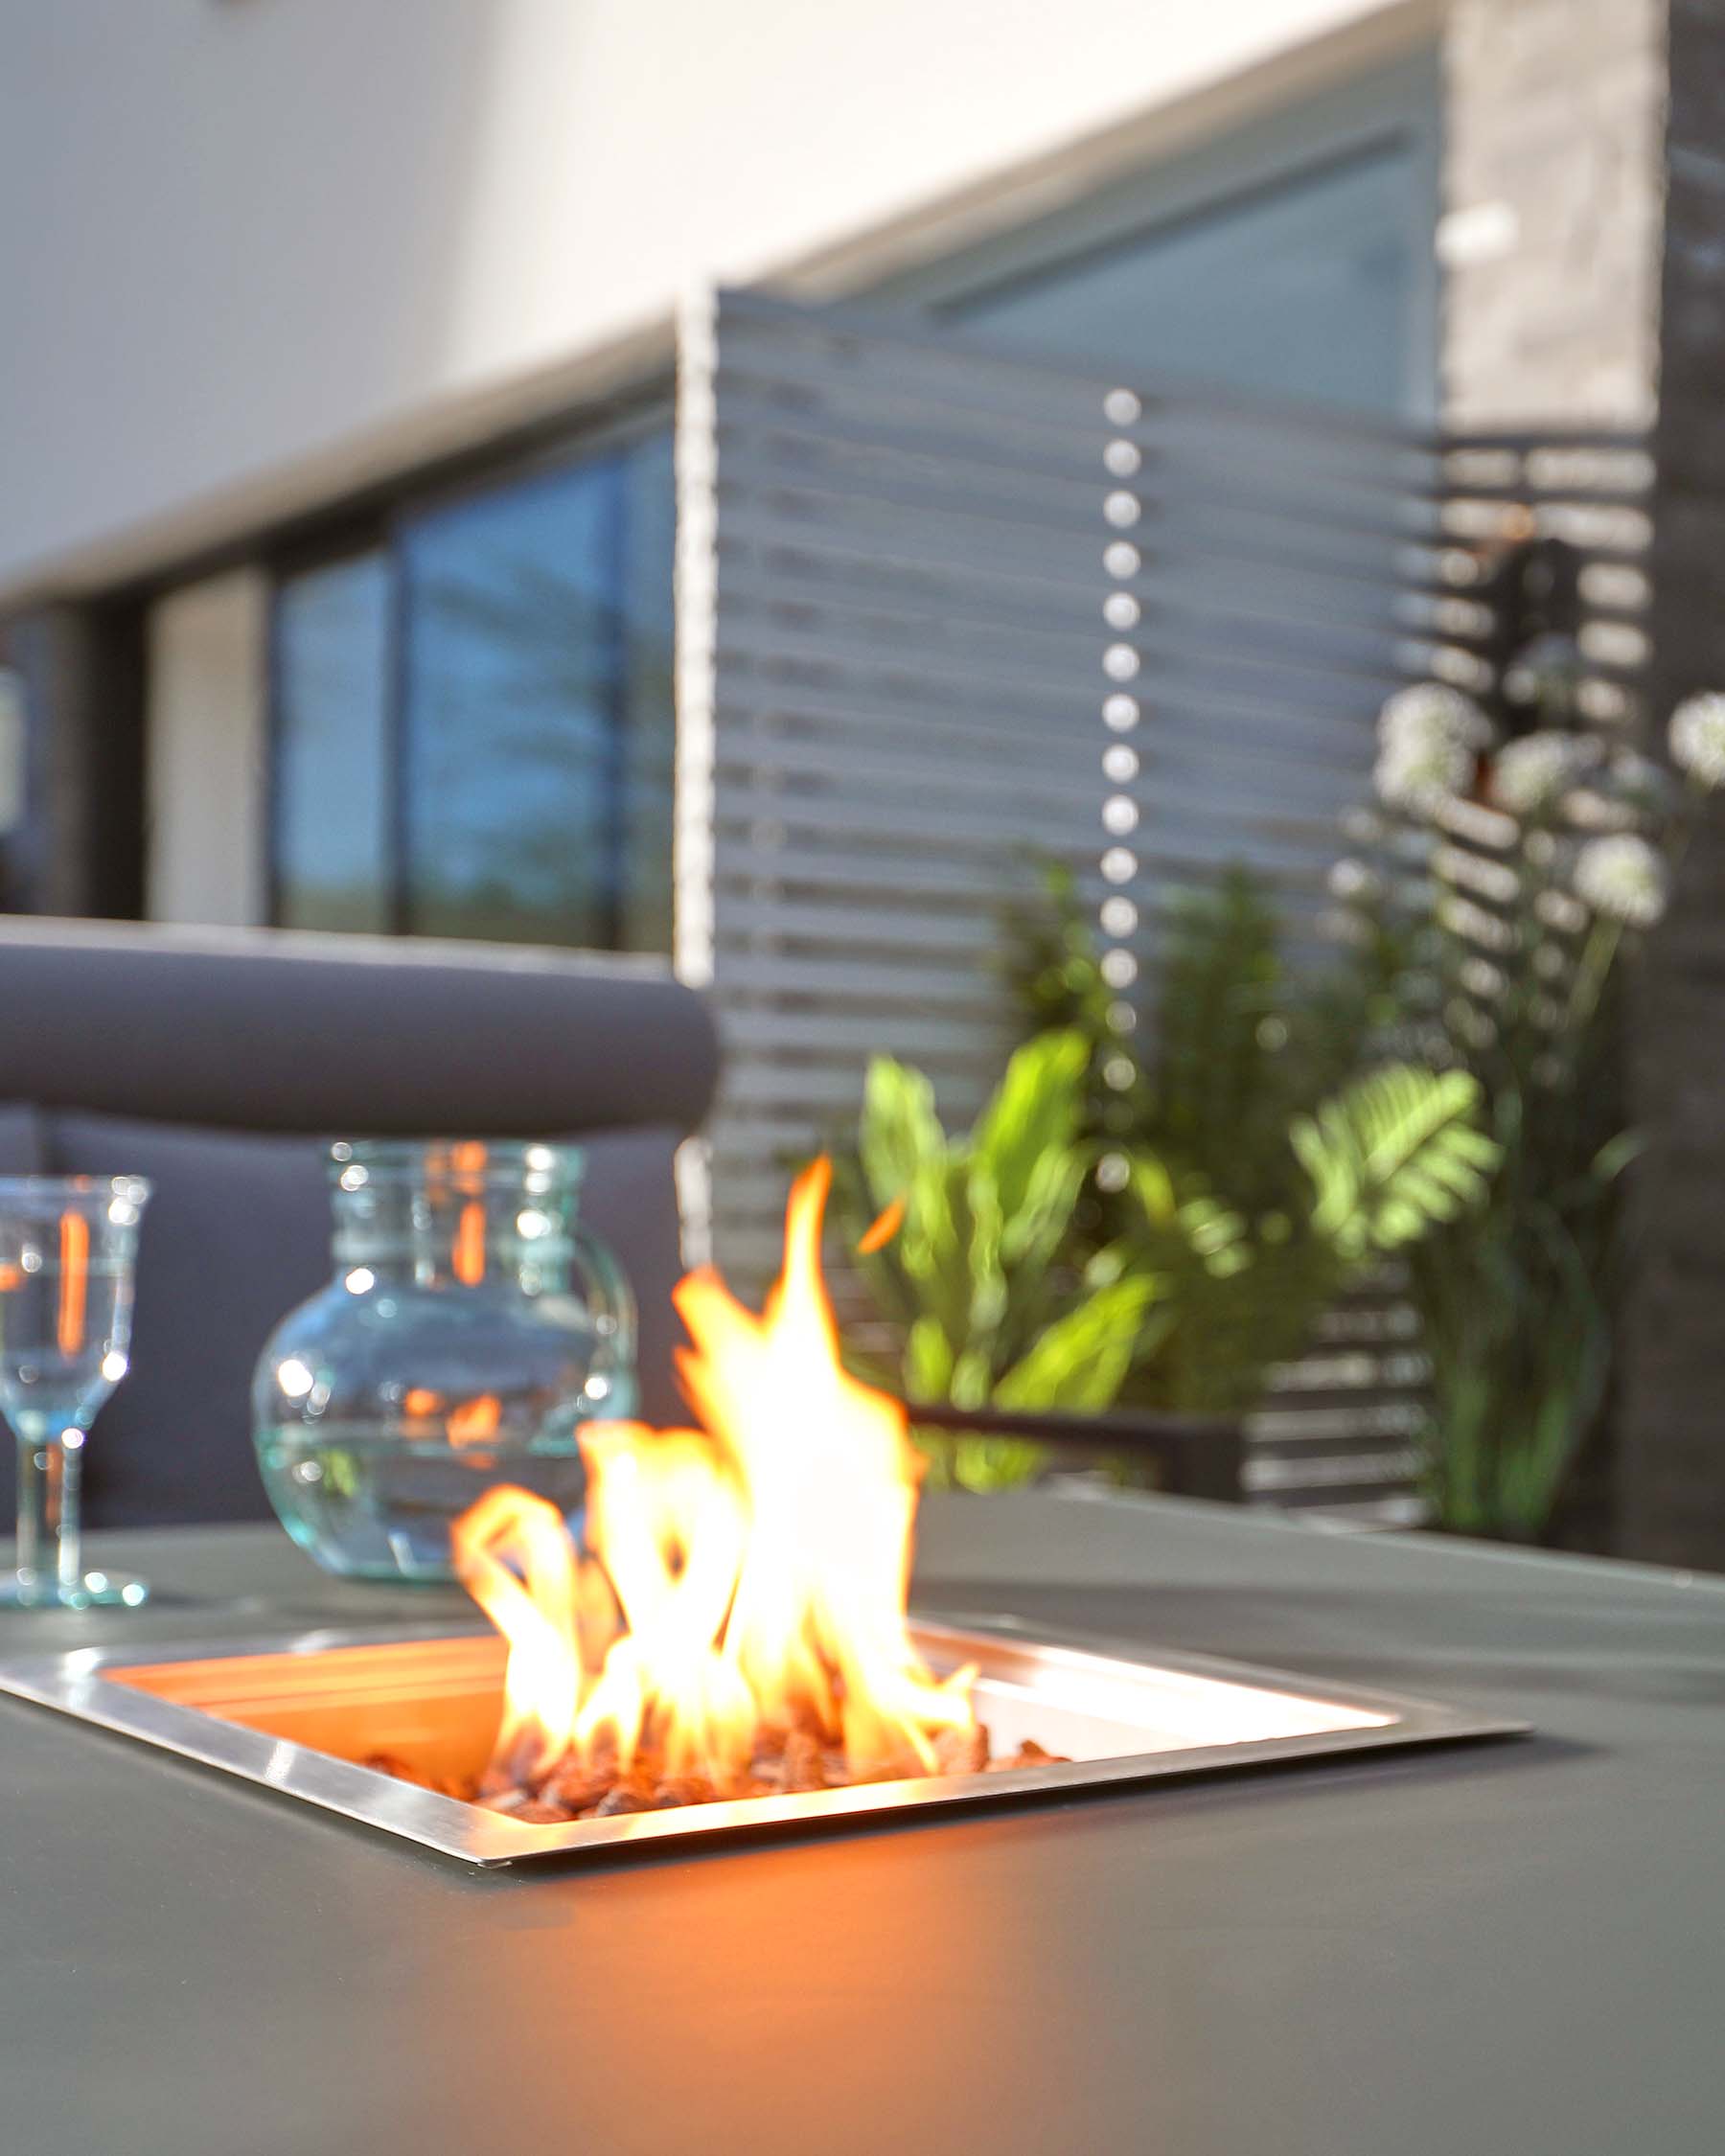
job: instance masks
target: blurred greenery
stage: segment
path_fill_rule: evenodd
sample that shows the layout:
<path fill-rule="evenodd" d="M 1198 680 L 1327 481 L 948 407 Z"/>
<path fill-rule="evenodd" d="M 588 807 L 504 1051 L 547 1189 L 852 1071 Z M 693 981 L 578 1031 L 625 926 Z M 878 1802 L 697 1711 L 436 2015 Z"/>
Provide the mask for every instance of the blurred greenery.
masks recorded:
<path fill-rule="evenodd" d="M 1050 871 L 1040 905 L 1020 912 L 1017 977 L 1028 1022 L 1076 1022 L 1092 1046 L 1092 1132 L 1099 1142 L 1160 1157 L 1188 1203 L 1217 1202 L 1239 1223 L 1254 1263 L 1184 1301 L 1194 1317 L 1127 1386 L 1129 1396 L 1192 1407 L 1251 1407 L 1268 1365 L 1300 1353 L 1317 1315 L 1368 1269 L 1370 1247 L 1400 1260 L 1429 1370 L 1429 1409 L 1420 1436 L 1425 1490 L 1437 1524 L 1465 1532 L 1529 1540 L 1548 1531 L 1605 1396 L 1610 1367 L 1610 1302 L 1619 1263 L 1619 1179 L 1631 1157 L 1615 1049 L 1619 929 L 1553 928 L 1563 857 L 1539 843 L 1537 823 L 1513 827 L 1514 883 L 1484 967 L 1478 909 L 1456 906 L 1439 847 L 1408 848 L 1406 828 L 1377 826 L 1374 862 L 1349 862 L 1339 941 L 1323 964 L 1301 973 L 1283 963 L 1281 924 L 1261 886 L 1241 868 L 1174 906 L 1164 929 L 1155 1064 L 1147 1069 L 1113 1028 L 1093 934 L 1067 876 Z M 1424 1132 L 1432 1142 L 1374 1191 L 1368 1173 Z M 1299 1170 L 1318 1196 L 1310 1219 L 1300 1218 Z M 1326 1094 L 1352 1104 L 1346 1119 L 1320 1103 Z M 1398 1074 L 1411 1066 L 1423 1073 L 1413 1090 Z"/>
<path fill-rule="evenodd" d="M 1366 878 L 1347 910 L 1366 937 L 1407 953 L 1398 1022 L 1421 1027 L 1429 1054 L 1475 1085 L 1500 1161 L 1486 1204 L 1461 1212 L 1409 1252 L 1410 1291 L 1430 1372 L 1430 1410 L 1423 1434 L 1426 1493 L 1437 1524 L 1460 1532 L 1529 1542 L 1554 1532 L 1604 1409 L 1612 1359 L 1612 1308 L 1622 1261 L 1621 1178 L 1635 1153 L 1618 1054 L 1622 926 L 1586 918 L 1561 885 L 1565 862 L 1542 815 L 1500 820 L 1491 864 L 1509 871 L 1496 906 L 1456 905 L 1447 847 L 1434 847 L 1437 873 L 1417 878 L 1378 871 Z"/>
<path fill-rule="evenodd" d="M 834 1211 L 858 1251 L 856 1266 L 901 1345 L 895 1378 L 909 1398 L 977 1407 L 1097 1411 L 1112 1404 L 1134 1358 L 1144 1353 L 1162 1319 L 1153 1311 L 1162 1283 L 1145 1269 L 1096 1283 L 1086 1280 L 1074 1224 L 1093 1156 L 1084 1137 L 1083 1091 L 1089 1046 L 1075 1030 L 1042 1033 L 1015 1053 L 997 1091 L 969 1135 L 950 1139 L 939 1122 L 932 1084 L 920 1073 L 884 1056 L 871 1063 L 855 1155 L 838 1161 Z M 1008 1437 L 925 1438 L 937 1477 L 978 1489 L 1024 1480 L 1042 1463 L 1040 1449 Z M 888 1205 L 903 1209 L 897 1230 L 876 1249 L 865 1230 Z"/>
<path fill-rule="evenodd" d="M 948 1137 L 924 1077 L 877 1062 L 841 1204 L 857 1235 L 881 1207 L 902 1208 L 902 1225 L 859 1260 L 908 1395 L 963 1405 L 1246 1411 L 1276 1365 L 1300 1354 L 1323 1310 L 1371 1277 L 1412 1302 L 1430 1380 L 1421 1444 L 1426 1492 L 1438 1525 L 1513 1539 L 1548 1537 L 1569 1504 L 1611 1387 L 1613 1300 L 1623 1262 L 1622 1175 L 1636 1155 L 1618 1059 L 1622 960 L 1659 918 L 1697 805 L 1725 789 L 1725 696 L 1699 695 L 1671 717 L 1668 747 L 1687 786 L 1619 740 L 1593 737 L 1567 706 L 1509 739 L 1455 690 L 1423 684 L 1392 696 L 1379 720 L 1378 810 L 1346 819 L 1363 857 L 1336 862 L 1324 932 L 1296 965 L 1279 906 L 1243 867 L 1169 901 L 1156 918 L 1154 997 L 1137 994 L 1137 906 L 1117 894 L 1104 955 L 1092 908 L 1056 867 L 1012 910 L 1007 966 L 1028 1038 L 972 1134 Z M 962 1439 L 940 1452 L 942 1471 L 978 1488 L 1019 1479 L 1039 1466 L 1033 1448 Z"/>
<path fill-rule="evenodd" d="M 1249 1038 L 1267 1015 L 1259 992 L 1269 984 L 1255 897 L 1240 885 L 1188 924 L 1187 978 L 1205 1003 L 1163 1067 L 1143 1070 L 1111 1027 L 1096 961 L 1064 915 L 1055 923 L 1063 1022 L 1038 1032 L 1013 1055 L 999 1088 L 968 1134 L 948 1135 L 926 1076 L 884 1056 L 871 1064 L 855 1150 L 838 1161 L 834 1216 L 857 1252 L 856 1267 L 893 1343 L 892 1366 L 876 1370 L 913 1401 L 1095 1412 L 1118 1403 L 1196 1411 L 1238 1411 L 1257 1397 L 1269 1364 L 1299 1349 L 1316 1314 L 1353 1277 L 1482 1198 L 1496 1152 L 1476 1127 L 1469 1081 L 1398 1065 L 1300 1108 L 1283 1070 Z M 937 1476 L 975 1489 L 1006 1487 L 1039 1471 L 1042 1452 L 1019 1439 L 922 1436 Z M 1234 1146 L 1202 1096 L 1207 1028 L 1227 1037 L 1237 1063 L 1232 1105 L 1254 1137 Z M 1218 981 L 1243 951 L 1254 951 L 1250 1026 Z M 1122 1131 L 1121 1100 L 1137 1114 L 1137 1128 Z"/>

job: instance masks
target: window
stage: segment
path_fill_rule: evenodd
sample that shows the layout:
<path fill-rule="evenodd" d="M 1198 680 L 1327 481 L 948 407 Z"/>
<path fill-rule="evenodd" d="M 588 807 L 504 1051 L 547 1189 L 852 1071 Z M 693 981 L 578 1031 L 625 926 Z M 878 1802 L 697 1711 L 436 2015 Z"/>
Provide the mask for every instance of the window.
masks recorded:
<path fill-rule="evenodd" d="M 932 309 L 942 320 L 1035 353 L 1117 367 L 1128 381 L 1161 376 L 1397 415 L 1430 417 L 1436 406 L 1437 273 L 1433 242 L 1438 206 L 1438 77 L 1435 57 L 1425 53 L 1228 133 L 1104 188 L 1082 202 L 884 287 L 880 297 Z"/>
<path fill-rule="evenodd" d="M 274 918 L 283 925 L 653 951 L 670 948 L 673 500 L 669 436 L 657 432 L 442 501 L 403 505 L 373 545 L 311 562 L 279 579 L 274 611 L 272 847 Z"/>
<path fill-rule="evenodd" d="M 1318 171 L 1182 218 L 971 298 L 957 316 L 996 336 L 1048 352 L 1114 362 L 1140 374 L 1171 373 L 1259 392 L 1303 396 L 1358 408 L 1396 411 L 1403 399 L 1414 272 L 1407 242 L 1414 160 L 1408 146 L 1392 142 Z"/>
<path fill-rule="evenodd" d="M 275 625 L 277 658 L 273 715 L 276 917 L 280 925 L 319 929 L 389 929 L 394 924 L 388 723 L 389 568 L 381 552 L 373 552 L 306 571 L 283 584 L 277 595 Z"/>

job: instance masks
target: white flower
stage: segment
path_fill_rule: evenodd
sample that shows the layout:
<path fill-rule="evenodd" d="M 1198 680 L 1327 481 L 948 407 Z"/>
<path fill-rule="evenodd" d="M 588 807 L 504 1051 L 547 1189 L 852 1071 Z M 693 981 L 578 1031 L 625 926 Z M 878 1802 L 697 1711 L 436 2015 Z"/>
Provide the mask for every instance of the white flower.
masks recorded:
<path fill-rule="evenodd" d="M 1725 693 L 1714 691 L 1694 695 L 1676 706 L 1669 722 L 1668 741 L 1672 758 L 1700 787 L 1711 791 L 1725 784 Z"/>
<path fill-rule="evenodd" d="M 1645 839 L 1631 834 L 1616 834 L 1589 840 L 1577 853 L 1574 874 L 1575 890 L 1596 912 L 1637 929 L 1650 928 L 1662 917 L 1667 905 L 1668 876 L 1662 858 Z"/>
<path fill-rule="evenodd" d="M 1368 864 L 1355 859 L 1344 859 L 1334 863 L 1328 872 L 1327 883 L 1330 894 L 1342 903 L 1373 904 L 1382 899 L 1385 889 L 1383 878 Z"/>
<path fill-rule="evenodd" d="M 1553 809 L 1600 756 L 1598 745 L 1585 737 L 1551 730 L 1536 731 L 1509 744 L 1498 753 L 1492 768 L 1491 795 L 1494 803 L 1518 817 L 1539 814 Z"/>
<path fill-rule="evenodd" d="M 1378 722 L 1379 742 L 1386 750 L 1399 748 L 1408 753 L 1441 743 L 1478 753 L 1490 745 L 1494 731 L 1482 709 L 1461 692 L 1448 686 L 1430 682 L 1415 684 L 1394 693 L 1381 707 Z"/>
<path fill-rule="evenodd" d="M 1380 752 L 1373 773 L 1376 792 L 1388 805 L 1417 814 L 1430 813 L 1446 798 L 1464 792 L 1472 781 L 1476 755 L 1491 744 L 1491 723 L 1476 704 L 1459 691 L 1439 684 L 1420 683 L 1396 692 L 1381 707 L 1378 722 Z"/>
<path fill-rule="evenodd" d="M 1389 806 L 1419 814 L 1430 813 L 1446 799 L 1461 794 L 1471 783 L 1475 767 L 1475 753 L 1460 742 L 1434 739 L 1425 744 L 1393 742 L 1382 747 L 1373 771 L 1373 785 L 1380 798 Z"/>

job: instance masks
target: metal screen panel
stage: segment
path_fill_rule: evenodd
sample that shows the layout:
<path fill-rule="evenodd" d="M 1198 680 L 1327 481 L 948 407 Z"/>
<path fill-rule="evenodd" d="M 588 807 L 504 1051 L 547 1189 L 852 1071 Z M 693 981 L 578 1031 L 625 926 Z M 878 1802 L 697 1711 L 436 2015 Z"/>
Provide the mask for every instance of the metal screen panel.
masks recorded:
<path fill-rule="evenodd" d="M 1094 877 L 1097 844 L 1102 544 L 1098 389 L 1068 374 L 851 328 L 834 317 L 728 294 L 683 339 L 684 516 L 705 534 L 680 592 L 679 631 L 701 661 L 684 685 L 683 723 L 703 735 L 709 854 L 687 848 L 684 866 L 698 879 L 678 953 L 687 976 L 709 979 L 726 1042 L 726 1076 L 708 1137 L 715 1248 L 728 1273 L 756 1285 L 778 1252 L 786 1163 L 854 1115 L 867 1056 L 882 1049 L 911 1058 L 933 1076 L 948 1114 L 968 1117 L 995 1079 L 1012 1041 L 1013 1015 L 998 971 L 1000 907 L 1027 890 L 1026 849 L 1045 849 Z"/>
<path fill-rule="evenodd" d="M 1287 912 L 1295 952 L 1315 952 L 1340 816 L 1367 794 L 1377 710 L 1392 689 L 1423 674 L 1468 682 L 1491 646 L 1491 608 L 1468 585 L 1471 532 L 1545 484 L 1538 515 L 1576 528 L 1602 506 L 1534 444 L 1451 444 L 1378 422 L 1116 378 L 997 351 L 969 337 L 727 292 L 693 310 L 683 328 L 679 396 L 678 958 L 682 975 L 710 989 L 726 1043 L 726 1072 L 694 1196 L 695 1227 L 734 1279 L 757 1289 L 776 1264 L 787 1166 L 854 1117 L 868 1055 L 886 1049 L 929 1070 L 950 1118 L 967 1119 L 998 1075 L 1017 1024 L 1000 969 L 1002 908 L 1030 890 L 1032 849 L 1067 860 L 1108 924 L 1125 1022 L 1154 1026 L 1158 928 L 1173 896 L 1243 860 L 1270 884 Z M 1422 1365 L 1392 1276 L 1327 1318 L 1310 1355 L 1281 1370 L 1254 1428 L 1248 1486 L 1268 1502 L 1324 1502 L 1374 1518 L 1407 1517 Z M 1606 604 L 1640 604 L 1622 560 L 1622 522 L 1595 528 Z"/>

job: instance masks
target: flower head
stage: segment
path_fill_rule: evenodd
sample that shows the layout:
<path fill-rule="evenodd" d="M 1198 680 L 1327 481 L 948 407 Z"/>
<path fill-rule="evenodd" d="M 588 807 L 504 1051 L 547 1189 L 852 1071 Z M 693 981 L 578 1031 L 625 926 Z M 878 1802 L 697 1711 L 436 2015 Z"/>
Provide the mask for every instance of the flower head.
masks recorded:
<path fill-rule="evenodd" d="M 1472 779 L 1476 755 L 1490 744 L 1493 730 L 1484 713 L 1465 695 L 1439 684 L 1420 683 L 1395 693 L 1382 707 L 1378 722 L 1380 750 L 1373 775 L 1377 793 L 1388 805 L 1417 814 L 1429 813 L 1446 799 L 1464 791 Z"/>
<path fill-rule="evenodd" d="M 1382 747 L 1409 750 L 1441 741 L 1478 753 L 1489 745 L 1494 735 L 1490 721 L 1475 702 L 1460 691 L 1442 684 L 1423 682 L 1396 691 L 1379 710 L 1378 734 Z"/>
<path fill-rule="evenodd" d="M 1676 706 L 1669 722 L 1668 741 L 1673 761 L 1704 790 L 1711 791 L 1725 784 L 1725 693 L 1714 691 L 1694 695 Z"/>
<path fill-rule="evenodd" d="M 1553 730 L 1542 730 L 1514 741 L 1499 752 L 1492 767 L 1491 791 L 1495 803 L 1514 815 L 1525 817 L 1544 814 L 1555 808 L 1600 757 L 1600 745 L 1586 737 Z"/>
<path fill-rule="evenodd" d="M 1667 905 L 1668 878 L 1663 859 L 1646 840 L 1633 834 L 1616 834 L 1588 840 L 1579 850 L 1575 863 L 1574 883 L 1576 894 L 1598 914 L 1637 929 L 1650 928 L 1661 919 Z"/>
<path fill-rule="evenodd" d="M 1387 805 L 1417 814 L 1429 814 L 1443 802 L 1463 792 L 1473 777 L 1475 760 L 1473 752 L 1458 743 L 1435 740 L 1425 745 L 1393 745 L 1383 747 L 1372 771 L 1375 791 Z"/>

